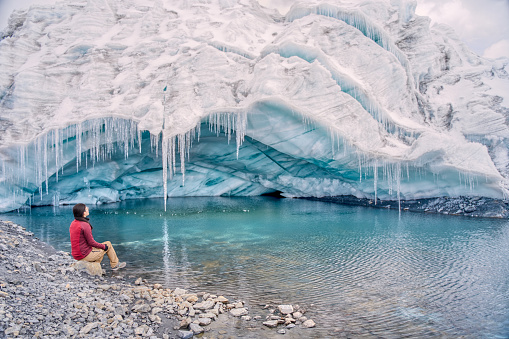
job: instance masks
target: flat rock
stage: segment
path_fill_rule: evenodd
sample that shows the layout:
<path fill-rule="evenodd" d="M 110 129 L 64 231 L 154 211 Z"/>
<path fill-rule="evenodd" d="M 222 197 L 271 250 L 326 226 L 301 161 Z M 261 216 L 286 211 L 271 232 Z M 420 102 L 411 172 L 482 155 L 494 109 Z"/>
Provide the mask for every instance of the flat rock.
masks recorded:
<path fill-rule="evenodd" d="M 199 321 L 199 325 L 204 326 L 210 325 L 212 321 L 212 319 L 210 318 L 203 318 L 201 317 L 197 320 Z"/>
<path fill-rule="evenodd" d="M 179 330 L 178 333 L 178 337 L 182 339 L 188 339 L 193 337 L 194 335 L 195 334 L 191 331 L 185 331 Z"/>
<path fill-rule="evenodd" d="M 189 329 L 195 334 L 199 334 L 204 332 L 204 330 L 200 325 L 193 323 L 192 322 L 189 326 Z"/>
<path fill-rule="evenodd" d="M 87 334 L 93 329 L 98 327 L 100 323 L 98 322 L 92 322 L 94 323 L 90 323 L 85 326 L 80 330 L 80 334 Z"/>
<path fill-rule="evenodd" d="M 315 322 L 313 320 L 309 319 L 305 321 L 302 324 L 303 327 L 307 328 L 311 328 L 316 326 Z"/>
<path fill-rule="evenodd" d="M 184 289 L 182 289 L 177 287 L 174 291 L 175 292 L 173 292 L 175 296 L 180 296 L 185 294 L 188 292 Z"/>
<path fill-rule="evenodd" d="M 70 266 L 74 268 L 74 269 L 80 272 L 85 272 L 91 275 L 98 276 L 102 276 L 103 272 L 103 270 L 100 263 L 93 262 L 89 262 L 82 260 L 79 261 L 77 261 Z"/>
<path fill-rule="evenodd" d="M 200 303 L 195 304 L 194 307 L 195 309 L 206 310 L 211 309 L 214 307 L 215 303 L 213 300 L 208 300 Z"/>
<path fill-rule="evenodd" d="M 230 310 L 230 314 L 236 317 L 244 316 L 248 314 L 248 313 L 247 309 L 243 308 L 235 308 Z"/>
<path fill-rule="evenodd" d="M 278 308 L 279 312 L 286 315 L 286 314 L 290 314 L 294 312 L 294 309 L 292 305 L 279 305 Z"/>
<path fill-rule="evenodd" d="M 278 320 L 270 320 L 263 322 L 263 325 L 268 326 L 266 327 L 274 328 L 278 326 Z"/>

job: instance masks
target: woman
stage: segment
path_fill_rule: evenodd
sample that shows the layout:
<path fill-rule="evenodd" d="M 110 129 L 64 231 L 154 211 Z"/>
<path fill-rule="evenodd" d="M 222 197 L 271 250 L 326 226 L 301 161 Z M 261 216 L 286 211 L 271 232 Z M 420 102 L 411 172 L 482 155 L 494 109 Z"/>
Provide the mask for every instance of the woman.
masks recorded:
<path fill-rule="evenodd" d="M 87 217 L 89 213 L 88 207 L 84 204 L 80 203 L 73 206 L 73 212 L 75 219 L 71 224 L 69 229 L 70 233 L 71 242 L 72 256 L 77 260 L 81 260 L 89 262 L 101 262 L 105 254 L 107 254 L 109 259 L 112 270 L 117 270 L 126 266 L 126 262 L 119 262 L 118 258 L 110 241 L 108 241 L 101 243 L 95 241 L 92 235 L 92 228 Z"/>

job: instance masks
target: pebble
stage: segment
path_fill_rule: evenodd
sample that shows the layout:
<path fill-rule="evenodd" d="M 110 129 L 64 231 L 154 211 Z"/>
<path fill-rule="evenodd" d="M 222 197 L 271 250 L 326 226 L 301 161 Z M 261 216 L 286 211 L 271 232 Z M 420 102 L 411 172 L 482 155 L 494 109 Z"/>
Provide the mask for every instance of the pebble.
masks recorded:
<path fill-rule="evenodd" d="M 248 312 L 246 308 L 235 308 L 230 310 L 230 314 L 236 317 L 244 316 L 248 314 Z"/>
<path fill-rule="evenodd" d="M 314 325 L 316 325 L 314 321 L 310 319 L 307 320 L 302 323 L 302 326 L 306 328 L 311 328 L 316 326 Z"/>
<path fill-rule="evenodd" d="M 266 327 L 274 328 L 278 326 L 278 320 L 270 320 L 263 322 L 263 325 L 268 326 Z"/>
<path fill-rule="evenodd" d="M 294 312 L 293 306 L 291 305 L 280 305 L 279 304 L 278 309 L 281 314 L 287 315 L 285 314 L 290 314 Z"/>

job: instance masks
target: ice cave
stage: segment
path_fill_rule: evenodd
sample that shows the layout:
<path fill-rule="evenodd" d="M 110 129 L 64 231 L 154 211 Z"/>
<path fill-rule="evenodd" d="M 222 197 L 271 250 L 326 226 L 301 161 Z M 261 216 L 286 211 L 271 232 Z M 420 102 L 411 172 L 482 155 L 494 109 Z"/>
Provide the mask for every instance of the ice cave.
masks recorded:
<path fill-rule="evenodd" d="M 472 53 L 447 25 L 430 25 L 429 18 L 416 15 L 414 1 L 396 1 L 351 3 L 342 1 L 296 3 L 285 16 L 249 0 L 173 1 L 151 1 L 75 0 L 13 13 L 0 41 L 0 213 L 26 206 L 57 205 L 78 203 L 97 204 L 131 199 L 194 196 L 246 196 L 277 194 L 286 197 L 314 197 L 353 196 L 374 201 L 469 196 L 507 199 L 509 190 L 509 59 L 487 60 Z"/>

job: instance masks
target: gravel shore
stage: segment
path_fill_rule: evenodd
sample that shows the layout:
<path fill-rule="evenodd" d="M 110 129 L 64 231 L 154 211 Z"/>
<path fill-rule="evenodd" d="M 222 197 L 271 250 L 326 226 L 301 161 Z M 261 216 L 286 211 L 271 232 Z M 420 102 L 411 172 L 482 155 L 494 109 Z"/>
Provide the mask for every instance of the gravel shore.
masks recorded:
<path fill-rule="evenodd" d="M 269 338 L 278 337 L 293 338 L 313 338 L 311 327 L 315 326 L 314 321 L 304 316 L 305 310 L 296 305 L 250 305 L 240 300 L 230 300 L 225 296 L 203 292 L 192 293 L 180 288 L 169 289 L 159 284 L 150 284 L 140 278 L 131 280 L 124 276 L 121 269 L 113 274 L 109 270 L 102 276 L 93 276 L 72 266 L 76 262 L 68 253 L 59 251 L 39 240 L 21 226 L 8 221 L 0 221 L 0 338 L 193 338 L 221 339 L 242 337 L 247 338 Z"/>

